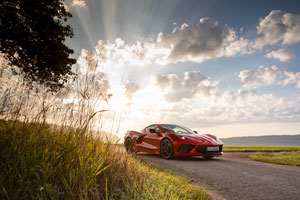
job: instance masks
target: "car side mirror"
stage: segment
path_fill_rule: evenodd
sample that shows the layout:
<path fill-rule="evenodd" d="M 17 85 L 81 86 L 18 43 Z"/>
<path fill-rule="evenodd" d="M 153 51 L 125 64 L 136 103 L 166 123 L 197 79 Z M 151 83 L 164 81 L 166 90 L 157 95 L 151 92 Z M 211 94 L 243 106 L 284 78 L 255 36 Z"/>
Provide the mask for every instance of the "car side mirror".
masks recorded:
<path fill-rule="evenodd" d="M 198 134 L 197 130 L 196 132 L 195 130 L 194 133 Z"/>
<path fill-rule="evenodd" d="M 156 130 L 151 128 L 150 130 L 149 128 L 149 132 L 154 133 L 158 133 Z"/>

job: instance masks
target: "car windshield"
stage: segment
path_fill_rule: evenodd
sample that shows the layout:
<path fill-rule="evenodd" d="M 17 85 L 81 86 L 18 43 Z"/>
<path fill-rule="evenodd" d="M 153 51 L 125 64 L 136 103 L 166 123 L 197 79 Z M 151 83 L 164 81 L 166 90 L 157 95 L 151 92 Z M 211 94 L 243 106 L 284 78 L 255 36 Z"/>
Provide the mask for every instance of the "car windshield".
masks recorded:
<path fill-rule="evenodd" d="M 161 124 L 160 127 L 166 132 L 173 132 L 179 134 L 197 134 L 194 131 L 186 127 L 170 124 Z"/>

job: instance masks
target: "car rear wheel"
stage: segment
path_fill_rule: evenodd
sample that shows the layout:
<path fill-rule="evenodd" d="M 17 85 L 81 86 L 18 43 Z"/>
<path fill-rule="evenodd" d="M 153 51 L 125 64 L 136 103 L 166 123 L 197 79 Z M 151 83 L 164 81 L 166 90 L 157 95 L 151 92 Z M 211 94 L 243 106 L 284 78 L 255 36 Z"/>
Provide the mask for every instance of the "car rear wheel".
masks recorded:
<path fill-rule="evenodd" d="M 133 153 L 133 144 L 132 139 L 128 137 L 126 140 L 125 145 L 126 151 L 129 153 Z"/>
<path fill-rule="evenodd" d="M 168 159 L 172 159 L 174 154 L 173 149 L 173 145 L 170 139 L 166 138 L 167 139 L 163 139 L 160 146 L 160 154 L 163 158 Z"/>

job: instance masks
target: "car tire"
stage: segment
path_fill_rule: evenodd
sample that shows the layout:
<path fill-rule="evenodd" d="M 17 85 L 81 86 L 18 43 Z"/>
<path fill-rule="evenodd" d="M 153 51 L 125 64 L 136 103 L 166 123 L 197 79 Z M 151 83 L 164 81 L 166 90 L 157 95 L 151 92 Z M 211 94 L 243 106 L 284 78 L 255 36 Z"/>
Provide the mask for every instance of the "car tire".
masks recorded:
<path fill-rule="evenodd" d="M 126 139 L 125 146 L 127 153 L 133 153 L 134 152 L 133 149 L 133 142 L 131 138 L 129 137 Z"/>
<path fill-rule="evenodd" d="M 206 159 L 212 159 L 214 157 L 212 156 L 202 156 Z"/>
<path fill-rule="evenodd" d="M 163 157 L 165 159 L 171 159 L 175 156 L 174 155 L 173 145 L 170 139 L 166 138 L 162 140 L 160 146 L 160 153 L 161 157 Z"/>

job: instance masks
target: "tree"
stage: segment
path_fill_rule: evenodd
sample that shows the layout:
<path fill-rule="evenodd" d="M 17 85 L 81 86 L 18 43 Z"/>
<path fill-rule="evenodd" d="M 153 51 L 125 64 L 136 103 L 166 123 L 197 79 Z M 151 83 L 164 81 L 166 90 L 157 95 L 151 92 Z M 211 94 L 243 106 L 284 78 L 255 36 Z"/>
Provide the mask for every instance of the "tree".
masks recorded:
<path fill-rule="evenodd" d="M 73 38 L 73 31 L 70 26 L 64 24 L 71 15 L 65 8 L 62 0 L 2 0 L 0 4 L 0 51 L 4 57 L 8 60 L 9 64 L 16 66 L 20 69 L 25 78 L 31 87 L 33 82 L 36 82 L 44 85 L 52 90 L 56 90 L 62 87 L 66 81 L 71 77 L 76 76 L 71 70 L 71 66 L 77 61 L 69 57 L 74 51 L 66 46 L 64 42 L 67 37 Z"/>

